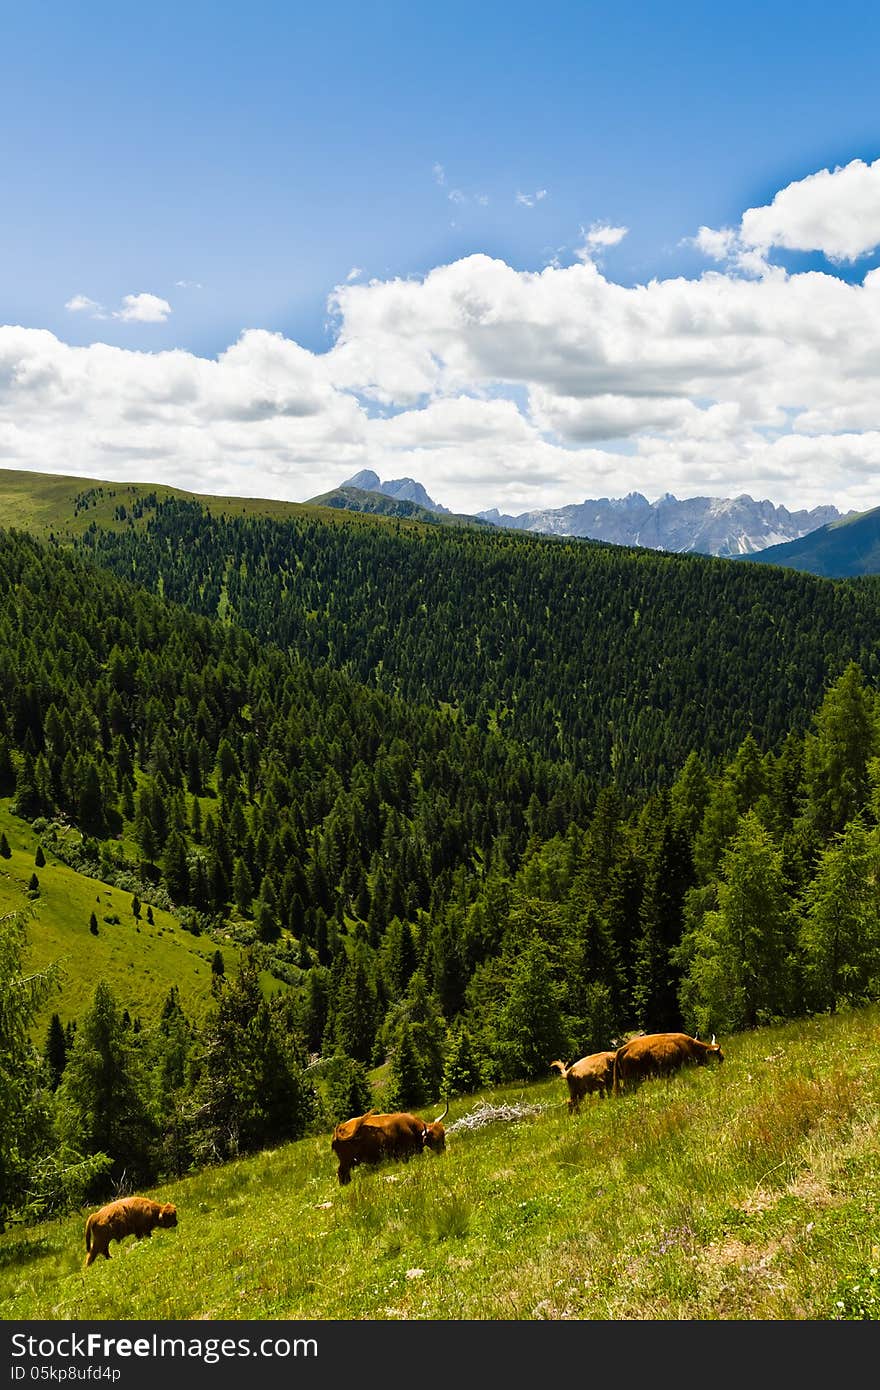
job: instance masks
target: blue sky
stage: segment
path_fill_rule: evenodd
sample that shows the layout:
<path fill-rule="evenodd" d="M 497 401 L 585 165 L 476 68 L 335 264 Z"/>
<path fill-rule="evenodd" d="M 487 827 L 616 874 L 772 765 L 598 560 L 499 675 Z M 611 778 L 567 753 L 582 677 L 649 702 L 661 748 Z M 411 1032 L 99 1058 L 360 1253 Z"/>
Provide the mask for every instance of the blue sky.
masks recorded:
<path fill-rule="evenodd" d="M 47 330 L 70 347 L 101 343 L 152 354 L 173 348 L 213 361 L 249 330 L 267 330 L 321 355 L 335 343 L 340 319 L 327 314 L 334 286 L 417 277 L 475 256 L 491 256 L 519 273 L 576 265 L 584 230 L 601 223 L 629 230 L 596 259 L 605 277 L 623 287 L 704 274 L 707 258 L 689 241 L 701 226 L 735 229 L 745 209 L 769 205 L 778 191 L 817 172 L 880 156 L 876 62 L 880 9 L 866 4 L 751 4 L 528 4 L 167 4 L 33 3 L 3 6 L 0 52 L 0 188 L 0 324 Z M 858 285 L 878 260 L 875 249 L 831 266 L 819 249 L 778 246 L 771 260 L 793 274 L 813 267 Z M 384 410 L 423 409 L 437 395 L 433 388 L 402 397 L 380 390 Z M 337 386 L 371 405 L 369 369 Z M 466 397 L 500 388 L 484 377 L 456 389 Z M 511 399 L 528 385 L 499 373 Z"/>

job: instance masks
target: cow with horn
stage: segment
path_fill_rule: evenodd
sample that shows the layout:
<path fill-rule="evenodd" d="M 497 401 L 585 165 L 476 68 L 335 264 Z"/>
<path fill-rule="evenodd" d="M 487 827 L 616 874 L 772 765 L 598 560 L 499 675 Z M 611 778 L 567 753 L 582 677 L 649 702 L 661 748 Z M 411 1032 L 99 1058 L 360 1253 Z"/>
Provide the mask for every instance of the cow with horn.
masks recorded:
<path fill-rule="evenodd" d="M 449 1103 L 447 1098 L 445 1109 L 438 1118 L 430 1122 L 410 1112 L 377 1113 L 372 1110 L 336 1125 L 330 1145 L 338 1160 L 337 1176 L 340 1184 L 344 1185 L 351 1181 L 351 1169 L 362 1164 L 374 1164 L 386 1159 L 406 1160 L 429 1149 L 436 1154 L 445 1151 L 445 1129 L 442 1121 L 448 1113 Z"/>

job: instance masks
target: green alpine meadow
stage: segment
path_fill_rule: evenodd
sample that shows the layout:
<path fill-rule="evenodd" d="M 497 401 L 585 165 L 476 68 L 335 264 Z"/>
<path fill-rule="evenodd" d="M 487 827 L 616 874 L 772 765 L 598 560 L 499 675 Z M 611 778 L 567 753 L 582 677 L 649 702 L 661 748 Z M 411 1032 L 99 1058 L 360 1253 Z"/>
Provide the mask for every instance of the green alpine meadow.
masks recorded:
<path fill-rule="evenodd" d="M 452 1102 L 446 1153 L 356 1171 L 348 1187 L 339 1187 L 327 1132 L 163 1183 L 149 1194 L 177 1205 L 178 1227 L 110 1246 L 111 1258 L 84 1268 L 84 1211 L 8 1230 L 0 1239 L 0 1317 L 15 1319 L 372 1319 L 613 1319 L 862 1320 L 880 1314 L 880 1145 L 880 1011 L 872 1007 L 805 1022 L 766 1027 L 724 1038 L 724 1065 L 648 1083 L 626 1098 L 587 1101 L 578 1117 L 568 1115 L 560 1080 L 487 1089 Z"/>

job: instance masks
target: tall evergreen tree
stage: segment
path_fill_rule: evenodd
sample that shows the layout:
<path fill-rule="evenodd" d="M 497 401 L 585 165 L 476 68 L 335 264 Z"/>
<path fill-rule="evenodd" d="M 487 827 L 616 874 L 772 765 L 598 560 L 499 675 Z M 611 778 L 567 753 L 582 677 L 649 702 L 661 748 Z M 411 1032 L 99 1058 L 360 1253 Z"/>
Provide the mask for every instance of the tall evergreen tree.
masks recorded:
<path fill-rule="evenodd" d="M 874 697 L 865 686 L 861 669 L 852 661 L 836 682 L 829 688 L 813 721 L 814 727 L 806 736 L 804 759 L 805 813 L 824 840 L 842 830 L 846 823 L 866 808 L 870 792 L 869 763 L 878 752 L 877 720 Z"/>
<path fill-rule="evenodd" d="M 50 1087 L 53 1091 L 57 1089 L 66 1066 L 67 1054 L 67 1041 L 64 1028 L 57 1013 L 53 1013 L 50 1020 L 44 1050 L 44 1054 L 48 1071 Z"/>
<path fill-rule="evenodd" d="M 859 1005 L 880 997 L 880 831 L 875 827 L 869 831 L 859 818 L 851 821 L 822 853 L 817 872 L 804 895 L 804 911 L 799 937 L 803 955 L 808 1007 L 816 1010 L 834 1010 L 842 1004 Z"/>
<path fill-rule="evenodd" d="M 506 1069 L 510 1078 L 534 1079 L 546 1075 L 549 1060 L 565 1053 L 568 1043 L 563 1024 L 559 988 L 551 974 L 546 944 L 536 935 L 515 959 L 510 976 L 509 991 L 499 1019 L 499 1042 L 506 1061 Z"/>
<path fill-rule="evenodd" d="M 707 910 L 689 938 L 684 940 L 678 958 L 685 967 L 680 996 L 682 1011 L 691 1031 L 697 1028 L 701 1034 L 745 1029 L 789 1015 L 796 1006 L 798 987 L 795 958 L 794 921 L 783 870 L 781 853 L 753 811 L 740 821 L 740 826 L 723 857 L 717 910 Z"/>
<path fill-rule="evenodd" d="M 86 1154 L 105 1154 L 112 1159 L 108 1180 L 132 1188 L 155 1181 L 156 1174 L 156 1126 L 148 1104 L 143 1059 L 124 1024 L 110 985 L 99 980 L 91 1005 L 81 1019 L 57 1094 L 60 1132 L 69 1144 Z M 107 1178 L 102 1177 L 95 1198 L 107 1191 Z"/>
<path fill-rule="evenodd" d="M 19 913 L 0 917 L 0 1118 L 0 1231 L 23 1197 L 33 1161 L 48 1143 L 48 1114 L 40 1083 L 41 1059 L 31 1039 L 35 1017 L 53 987 L 56 973 L 53 969 L 38 973 L 24 970 L 25 920 Z"/>

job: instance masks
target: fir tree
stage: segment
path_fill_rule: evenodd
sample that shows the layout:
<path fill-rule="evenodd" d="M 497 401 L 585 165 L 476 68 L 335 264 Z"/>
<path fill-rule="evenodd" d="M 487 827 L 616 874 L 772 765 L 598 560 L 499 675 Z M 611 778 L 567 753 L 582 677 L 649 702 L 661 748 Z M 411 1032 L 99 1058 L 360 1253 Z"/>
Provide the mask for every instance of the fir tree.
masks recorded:
<path fill-rule="evenodd" d="M 67 1058 L 67 1040 L 64 1028 L 57 1013 L 53 1013 L 50 1020 L 44 1051 L 51 1090 L 56 1090 L 63 1074 Z"/>

